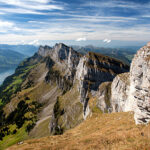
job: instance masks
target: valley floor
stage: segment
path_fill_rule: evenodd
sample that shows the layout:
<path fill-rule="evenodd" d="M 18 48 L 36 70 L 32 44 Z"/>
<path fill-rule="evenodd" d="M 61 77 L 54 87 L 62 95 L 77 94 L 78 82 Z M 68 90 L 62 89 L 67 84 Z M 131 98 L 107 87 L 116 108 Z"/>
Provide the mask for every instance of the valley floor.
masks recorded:
<path fill-rule="evenodd" d="M 43 138 L 24 141 L 23 143 L 19 145 L 15 145 L 7 149 L 10 150 L 102 150 L 149 150 L 150 148 L 150 124 L 148 125 L 135 125 L 135 124 L 132 111 L 127 113 L 119 113 L 105 114 L 95 113 L 85 121 L 75 128 L 70 130 L 69 130 L 62 135 L 45 137 Z"/>

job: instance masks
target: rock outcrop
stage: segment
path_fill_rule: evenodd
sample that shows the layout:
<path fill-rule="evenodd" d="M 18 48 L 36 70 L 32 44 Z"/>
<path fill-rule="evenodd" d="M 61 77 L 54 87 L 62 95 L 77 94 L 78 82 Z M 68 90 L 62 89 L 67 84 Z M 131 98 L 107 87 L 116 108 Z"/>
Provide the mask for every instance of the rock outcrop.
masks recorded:
<path fill-rule="evenodd" d="M 136 123 L 146 123 L 150 121 L 150 43 L 148 43 L 148 44 L 139 50 L 135 56 L 132 62 L 130 72 L 130 76 L 131 92 L 131 96 L 128 98 L 131 98 L 130 101 L 133 101 L 134 106 L 133 106 L 135 114 L 134 118 L 135 118 Z"/>
<path fill-rule="evenodd" d="M 122 112 L 130 111 L 134 111 L 134 117 L 136 124 L 144 123 L 148 123 L 150 120 L 150 43 L 147 44 L 147 45 L 140 49 L 134 57 L 131 64 L 130 72 L 117 75 L 114 79 L 111 85 L 111 94 L 109 98 L 110 102 L 110 108 L 111 108 L 113 112 L 119 112 L 124 111 Z M 109 94 L 107 93 L 103 93 L 103 95 L 101 90 L 99 94 L 100 95 L 102 94 L 101 98 L 99 98 L 99 103 L 105 102 L 104 101 L 104 95 Z M 107 107 L 106 106 L 106 102 L 104 106 L 104 104 L 100 107 L 102 110 Z M 103 88 L 106 89 L 106 87 Z"/>
<path fill-rule="evenodd" d="M 96 93 L 97 103 L 97 107 L 104 113 L 119 112 L 123 112 L 129 109 L 130 110 L 128 105 L 127 104 L 128 95 L 130 86 L 129 75 L 129 73 L 123 73 L 118 75 L 114 78 L 113 82 L 106 82 L 102 83 L 99 87 L 99 89 Z"/>
<path fill-rule="evenodd" d="M 81 58 L 79 64 L 77 68 L 76 77 L 79 82 L 79 90 L 81 97 L 81 102 L 83 103 L 84 107 L 84 118 L 86 118 L 90 111 L 89 112 L 88 102 L 89 98 L 88 96 L 89 94 L 92 90 L 97 91 L 100 84 L 107 81 L 112 81 L 115 76 L 120 73 L 127 72 L 129 68 L 128 66 L 119 61 L 112 58 L 91 52 L 90 51 L 87 55 Z"/>
<path fill-rule="evenodd" d="M 80 58 L 81 58 L 81 54 L 77 52 L 71 47 L 69 47 L 62 43 L 58 43 L 60 44 L 57 44 L 52 48 L 48 46 L 42 47 L 44 46 L 40 46 L 38 53 L 38 55 L 42 56 L 43 57 L 49 57 L 53 60 L 54 64 L 54 70 L 58 72 L 63 76 L 58 82 L 59 83 L 63 80 L 68 80 L 73 84 L 75 74 L 77 66 L 78 66 Z"/>
<path fill-rule="evenodd" d="M 110 97 L 111 101 L 112 111 L 115 112 L 123 112 L 127 110 L 127 102 L 129 90 L 130 84 L 129 73 L 122 73 L 124 74 L 120 74 L 116 76 L 111 85 L 111 99 Z"/>
<path fill-rule="evenodd" d="M 111 82 L 103 82 L 99 87 L 99 88 L 95 95 L 97 100 L 96 104 L 97 108 L 98 108 L 104 113 L 111 113 L 112 111 L 112 105 L 110 100 L 111 96 Z"/>

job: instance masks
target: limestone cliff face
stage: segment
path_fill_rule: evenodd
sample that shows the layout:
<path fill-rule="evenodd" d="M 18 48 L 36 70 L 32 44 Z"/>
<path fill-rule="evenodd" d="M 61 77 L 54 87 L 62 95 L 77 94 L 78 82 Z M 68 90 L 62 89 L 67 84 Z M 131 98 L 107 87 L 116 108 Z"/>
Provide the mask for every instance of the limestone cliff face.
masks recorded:
<path fill-rule="evenodd" d="M 120 73 L 127 72 L 128 70 L 128 66 L 117 60 L 98 54 L 91 52 L 90 51 L 87 55 L 81 58 L 79 64 L 77 68 L 76 77 L 76 78 L 79 82 L 79 90 L 81 97 L 81 102 L 83 103 L 84 107 L 84 118 L 86 118 L 90 111 L 89 112 L 88 102 L 89 98 L 88 97 L 89 93 L 93 90 L 95 91 L 98 90 L 99 85 L 104 82 L 107 81 L 112 81 L 115 76 Z"/>
<path fill-rule="evenodd" d="M 79 60 L 81 56 L 82 55 L 75 51 L 74 51 L 72 47 L 69 47 L 62 43 L 58 43 L 60 44 L 57 44 L 52 48 L 48 46 L 40 46 L 38 53 L 40 55 L 43 57 L 47 57 L 50 56 L 53 61 L 58 64 L 62 67 L 66 69 L 71 69 L 71 70 L 76 68 L 79 62 Z"/>
<path fill-rule="evenodd" d="M 56 44 L 53 49 L 52 52 L 52 57 L 51 55 L 52 59 L 54 59 L 56 61 L 63 63 L 65 63 L 68 67 L 68 68 L 72 70 L 72 69 L 76 68 L 79 62 L 79 60 L 81 55 L 77 52 L 73 50 L 73 48 L 67 46 L 61 43 L 60 44 Z"/>
<path fill-rule="evenodd" d="M 72 84 L 74 80 L 74 77 L 76 70 L 77 67 L 81 56 L 82 55 L 77 52 L 72 49 L 74 48 L 69 47 L 62 43 L 58 43 L 60 44 L 56 44 L 53 48 L 47 46 L 43 47 L 41 45 L 38 52 L 38 56 L 39 55 L 43 57 L 49 57 L 53 60 L 54 64 L 54 70 L 57 71 L 56 75 L 58 72 L 64 77 L 62 77 L 56 82 L 60 85 L 62 81 L 67 80 L 69 80 Z M 50 72 L 49 73 L 50 75 Z"/>
<path fill-rule="evenodd" d="M 150 120 L 150 43 L 147 44 L 147 45 L 140 49 L 134 57 L 132 61 L 130 71 L 129 73 L 121 74 L 117 75 L 114 79 L 111 85 L 111 94 L 109 98 L 110 100 L 111 107 L 113 112 L 130 111 L 134 111 L 134 117 L 136 124 L 143 123 L 148 123 Z M 104 98 L 100 99 L 99 100 L 100 102 L 104 101 Z"/>
<path fill-rule="evenodd" d="M 97 103 L 96 101 L 97 108 L 98 108 L 104 113 L 108 113 L 106 112 L 111 113 L 112 111 L 112 105 L 110 100 L 111 96 L 111 82 L 103 82 L 99 87 L 99 88 L 95 95 L 97 100 Z"/>
<path fill-rule="evenodd" d="M 130 83 L 129 78 L 129 73 L 125 73 L 117 75 L 115 79 L 113 81 L 111 87 L 111 99 L 110 97 L 111 101 L 112 111 L 115 112 L 122 112 L 127 110 L 127 105 L 126 105 L 128 97 Z"/>
<path fill-rule="evenodd" d="M 129 107 L 127 104 L 128 95 L 130 87 L 129 74 L 130 73 L 123 73 L 118 75 L 114 78 L 113 82 L 106 82 L 102 83 L 99 87 L 99 89 L 96 93 L 97 103 L 97 107 L 104 113 L 119 112 L 123 112 L 130 108 Z"/>
<path fill-rule="evenodd" d="M 136 123 L 146 123 L 150 121 L 150 47 L 150 43 L 148 43 L 148 44 L 139 50 L 135 56 L 133 60 L 131 65 L 130 76 L 130 84 L 132 85 L 130 98 L 132 98 L 129 100 L 134 102 L 133 108 L 134 106 L 135 117 L 134 115 Z"/>

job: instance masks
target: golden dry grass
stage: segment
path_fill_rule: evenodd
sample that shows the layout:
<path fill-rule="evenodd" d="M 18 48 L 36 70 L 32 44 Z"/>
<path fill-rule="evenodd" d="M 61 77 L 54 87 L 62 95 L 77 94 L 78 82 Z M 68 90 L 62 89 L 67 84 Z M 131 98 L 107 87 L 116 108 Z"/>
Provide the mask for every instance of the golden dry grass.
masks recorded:
<path fill-rule="evenodd" d="M 20 145 L 15 145 L 7 149 L 10 150 L 150 150 L 150 125 L 135 125 L 133 118 L 133 114 L 130 112 L 127 113 L 119 113 L 105 114 L 101 114 L 95 113 L 85 121 L 75 128 L 68 131 L 62 135 L 45 137 L 40 139 L 29 140 Z"/>

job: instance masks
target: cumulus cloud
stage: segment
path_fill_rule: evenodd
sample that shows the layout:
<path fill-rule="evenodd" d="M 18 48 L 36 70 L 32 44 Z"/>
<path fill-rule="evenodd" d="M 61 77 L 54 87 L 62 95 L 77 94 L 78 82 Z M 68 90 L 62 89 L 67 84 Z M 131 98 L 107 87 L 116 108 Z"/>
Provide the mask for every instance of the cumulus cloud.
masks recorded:
<path fill-rule="evenodd" d="M 82 37 L 75 40 L 78 42 L 83 41 L 85 41 L 87 40 L 86 37 Z"/>
<path fill-rule="evenodd" d="M 104 39 L 103 42 L 106 43 L 110 43 L 112 41 L 109 39 Z"/>

